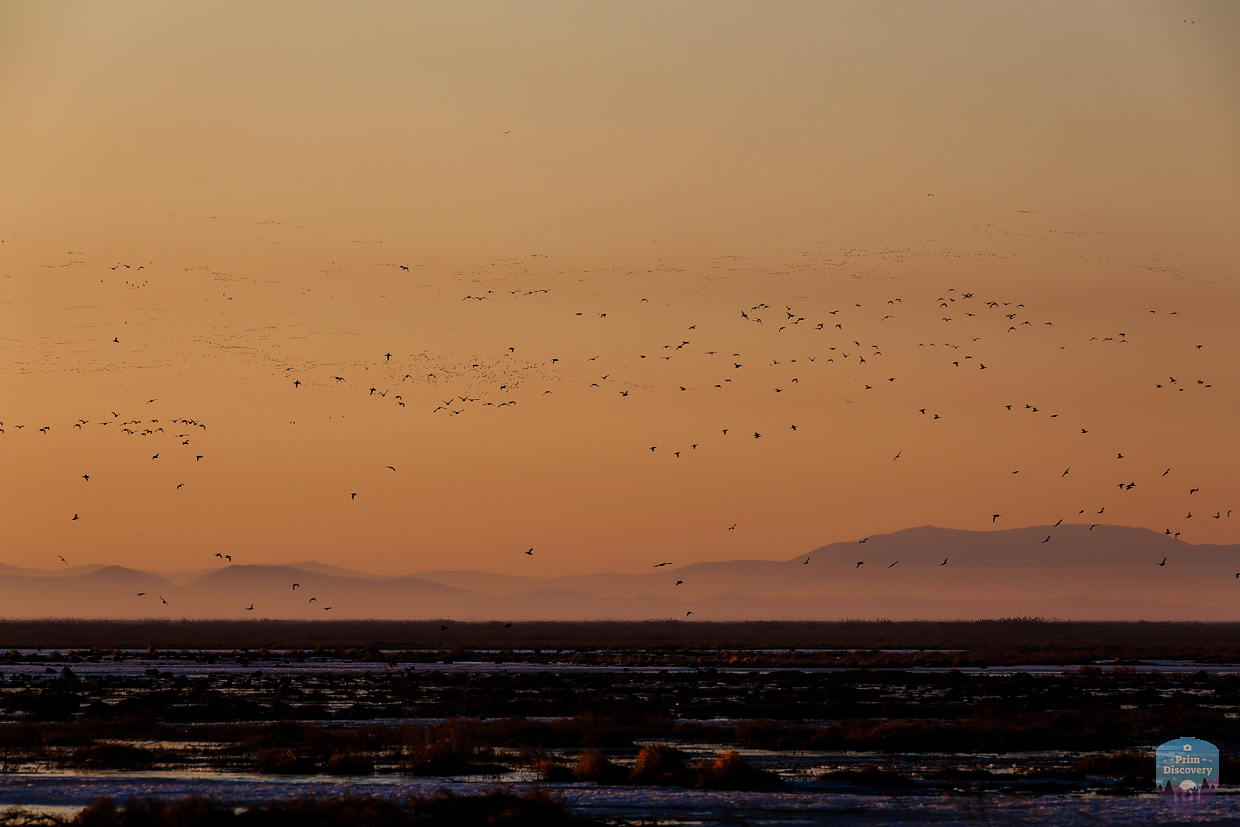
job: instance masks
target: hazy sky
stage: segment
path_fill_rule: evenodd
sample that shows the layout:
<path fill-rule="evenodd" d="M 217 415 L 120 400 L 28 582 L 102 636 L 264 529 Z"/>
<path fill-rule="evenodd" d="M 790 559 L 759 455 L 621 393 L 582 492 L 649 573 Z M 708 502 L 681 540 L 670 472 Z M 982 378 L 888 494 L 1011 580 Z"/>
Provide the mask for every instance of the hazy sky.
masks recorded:
<path fill-rule="evenodd" d="M 31 567 L 100 562 L 175 571 L 208 567 L 224 552 L 241 562 L 319 561 L 386 573 L 461 568 L 537 574 L 644 570 L 659 560 L 786 559 L 819 545 L 928 523 L 962 529 L 1105 521 L 1172 531 L 1191 542 L 1240 543 L 1240 323 L 1240 7 L 1232 3 L 915 3 L 297 4 L 4 3 L 0 19 L 0 562 Z"/>

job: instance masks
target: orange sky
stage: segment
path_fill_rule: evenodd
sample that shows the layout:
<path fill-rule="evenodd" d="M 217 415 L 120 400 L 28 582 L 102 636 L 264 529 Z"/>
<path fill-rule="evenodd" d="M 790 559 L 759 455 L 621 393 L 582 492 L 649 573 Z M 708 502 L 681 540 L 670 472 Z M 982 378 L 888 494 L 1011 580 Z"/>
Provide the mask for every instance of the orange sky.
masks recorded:
<path fill-rule="evenodd" d="M 319 561 L 384 573 L 463 568 L 536 574 L 643 570 L 657 560 L 786 559 L 819 545 L 926 523 L 961 528 L 1100 521 L 1179 531 L 1189 542 L 1240 543 L 1239 367 L 1240 11 L 1234 4 L 450 4 L 37 4 L 0 7 L 0 562 L 31 567 L 103 562 L 168 571 L 208 568 L 219 550 L 242 562 Z"/>

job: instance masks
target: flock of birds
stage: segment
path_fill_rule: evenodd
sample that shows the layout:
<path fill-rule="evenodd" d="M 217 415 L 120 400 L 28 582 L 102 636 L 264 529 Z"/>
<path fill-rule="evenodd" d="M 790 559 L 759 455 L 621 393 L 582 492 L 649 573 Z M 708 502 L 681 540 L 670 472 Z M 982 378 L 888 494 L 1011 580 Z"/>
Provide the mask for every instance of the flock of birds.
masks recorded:
<path fill-rule="evenodd" d="M 440 390 L 425 411 L 430 416 L 452 418 L 512 407 L 564 392 L 609 395 L 612 404 L 631 405 L 648 396 L 726 394 L 743 384 L 750 393 L 785 399 L 813 386 L 840 385 L 847 405 L 900 385 L 900 371 L 884 367 L 890 351 L 913 344 L 920 359 L 954 371 L 986 371 L 988 378 L 1004 371 L 1003 361 L 989 346 L 995 338 L 1018 340 L 1056 329 L 1054 321 L 1034 315 L 1024 304 L 951 288 L 929 302 L 894 295 L 815 310 L 793 301 L 759 302 L 732 308 L 730 321 L 701 309 L 678 334 L 657 339 L 643 327 L 624 339 L 629 353 L 563 354 L 555 357 L 523 358 L 516 343 L 489 355 L 451 358 L 424 351 L 397 357 L 389 350 L 368 359 L 326 364 L 305 361 L 272 368 L 292 393 L 349 393 L 357 404 L 378 404 L 404 409 Z M 149 461 L 166 461 L 173 454 L 203 462 L 197 441 L 208 426 L 196 418 L 125 415 L 110 410 L 107 416 L 74 419 L 66 427 L 78 430 L 108 429 L 121 436 L 154 446 Z M 767 427 L 738 422 L 678 442 L 634 445 L 634 450 L 680 462 L 726 442 L 768 440 L 773 434 Z M 634 297 L 615 307 L 557 309 L 568 325 L 603 325 L 664 301 L 655 295 Z M 1090 440 L 1095 426 L 1033 402 L 1014 401 L 997 406 L 1006 415 L 1040 417 L 1083 440 Z M 458 301 L 480 309 L 492 303 L 553 300 L 556 288 L 472 290 Z M 1170 466 L 1156 478 L 1126 471 L 1125 452 L 1115 455 L 1112 494 L 1124 495 L 1174 474 Z M 1216 385 L 1212 378 L 1180 375 L 1151 381 L 1151 391 L 1208 394 Z M 945 331 L 912 344 L 885 335 L 913 312 L 923 316 L 921 329 Z M 1097 502 L 1059 516 L 1042 543 L 1053 542 L 1055 529 L 1074 517 L 1092 518 L 1107 512 L 1101 490 Z M 1178 539 L 1188 519 L 1230 519 L 1233 510 L 1217 508 L 1187 512 L 1164 533 Z M 1134 340 L 1126 330 L 1073 343 L 1087 347 L 1126 347 Z M 783 421 L 777 429 L 795 439 L 821 426 L 813 418 Z M 910 418 L 939 423 L 949 414 L 928 404 L 908 408 Z M 740 347 L 719 347 L 734 323 L 750 331 Z M 787 343 L 783 357 L 756 356 L 755 335 L 769 351 Z M 20 434 L 28 423 L 0 423 L 0 434 Z M 1202 499 L 1199 485 L 1182 484 L 1192 504 Z M 45 437 L 60 425 L 40 424 L 30 430 Z M 305 605 L 327 612 L 333 610 L 311 595 Z M 340 494 L 355 503 L 366 491 L 347 489 Z M 226 288 L 216 299 L 234 301 L 236 288 Z M 147 288 L 149 281 L 125 282 L 126 289 Z M 232 566 L 231 553 L 216 552 L 213 556 Z M 93 483 L 89 468 L 79 475 L 85 485 Z M 81 521 L 81 510 L 70 510 L 69 522 Z M 890 460 L 909 462 L 901 448 Z M 138 597 L 154 597 L 169 606 L 165 597 L 141 592 Z M 1066 465 L 1061 480 L 1081 465 Z M 121 335 L 108 336 L 112 345 L 121 345 Z M 1003 513 L 988 514 L 995 527 Z M 410 264 L 395 264 L 402 273 L 410 272 Z M 257 612 L 253 602 L 239 610 Z M 1042 335 L 1036 344 L 1051 347 Z M 710 344 L 701 343 L 708 327 Z M 736 521 L 722 530 L 737 531 Z M 678 375 L 681 362 L 690 365 Z"/>

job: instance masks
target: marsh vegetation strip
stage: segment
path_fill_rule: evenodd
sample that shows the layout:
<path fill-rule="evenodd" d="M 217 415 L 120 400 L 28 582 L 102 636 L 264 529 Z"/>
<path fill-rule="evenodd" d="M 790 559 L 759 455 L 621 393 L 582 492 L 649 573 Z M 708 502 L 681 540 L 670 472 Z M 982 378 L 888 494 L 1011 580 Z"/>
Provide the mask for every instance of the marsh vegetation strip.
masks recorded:
<path fill-rule="evenodd" d="M 620 622 L 594 621 L 462 622 L 448 619 L 419 621 L 25 620 L 0 620 L 0 646 L 13 649 L 143 651 L 150 649 L 224 653 L 290 649 L 354 654 L 354 660 L 392 651 L 507 653 L 513 662 L 546 657 L 546 652 L 615 662 L 620 656 L 636 662 L 705 657 L 760 661 L 789 656 L 798 666 L 816 658 L 824 665 L 880 665 L 864 662 L 866 658 L 936 653 L 950 659 L 938 665 L 897 661 L 895 665 L 964 666 L 984 657 L 997 664 L 1080 664 L 1114 657 L 1228 663 L 1240 661 L 1240 623 L 1080 621 L 1066 622 L 1029 618 L 975 621 L 804 621 L 686 622 L 675 620 Z"/>
<path fill-rule="evenodd" d="M 819 823 L 824 812 L 855 823 L 1068 823 L 1084 818 L 1121 824 L 1146 819 L 1161 805 L 1151 798 L 1154 746 L 1188 732 L 1216 743 L 1224 754 L 1224 779 L 1240 777 L 1240 677 L 1218 639 L 1195 663 L 1140 658 L 1164 646 L 1159 641 L 1105 651 L 1081 644 L 1079 665 L 1063 657 L 1066 647 L 1046 642 L 1059 664 L 1018 667 L 1011 652 L 996 649 L 990 666 L 972 646 L 864 648 L 799 647 L 599 646 L 596 642 L 507 650 L 492 647 L 400 648 L 378 640 L 337 647 L 293 641 L 253 648 L 11 647 L 0 661 L 0 805 L 83 807 L 96 797 L 160 796 L 174 801 L 195 793 L 244 806 L 307 794 L 336 795 L 346 790 L 398 797 L 446 788 L 465 794 L 503 788 L 556 790 L 576 811 L 602 818 L 688 823 Z M 1214 815 L 1233 812 L 1226 795 L 1213 808 Z M 925 664 L 936 657 L 973 665 Z"/>

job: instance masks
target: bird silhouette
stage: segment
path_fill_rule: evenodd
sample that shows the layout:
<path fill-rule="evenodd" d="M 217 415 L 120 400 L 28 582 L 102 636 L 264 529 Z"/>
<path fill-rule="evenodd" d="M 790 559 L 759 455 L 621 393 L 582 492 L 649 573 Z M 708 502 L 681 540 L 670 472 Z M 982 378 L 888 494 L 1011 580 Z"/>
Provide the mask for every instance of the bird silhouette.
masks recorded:
<path fill-rule="evenodd" d="M 1165 556 L 1162 561 L 1157 564 L 1161 567 L 1166 565 L 1167 559 Z"/>

